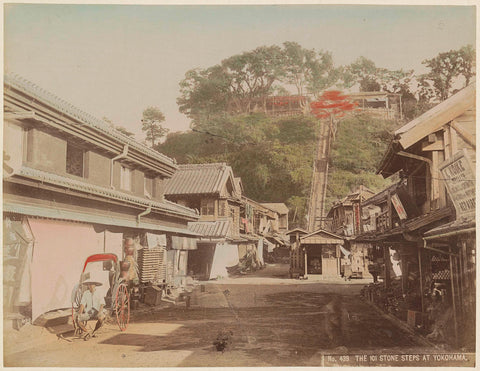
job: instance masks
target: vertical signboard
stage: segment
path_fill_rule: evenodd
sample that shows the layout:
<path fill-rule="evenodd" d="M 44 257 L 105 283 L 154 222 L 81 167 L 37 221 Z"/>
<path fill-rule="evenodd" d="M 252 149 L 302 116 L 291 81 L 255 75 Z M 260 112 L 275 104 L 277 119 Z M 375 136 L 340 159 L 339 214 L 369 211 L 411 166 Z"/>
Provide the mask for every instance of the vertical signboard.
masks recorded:
<path fill-rule="evenodd" d="M 446 186 L 447 191 L 455 207 L 457 220 L 464 219 L 473 220 L 475 217 L 475 173 L 471 162 L 467 152 L 464 148 L 463 150 L 458 152 L 451 158 L 440 165 L 439 169 Z"/>
<path fill-rule="evenodd" d="M 397 194 L 396 193 L 391 195 L 391 201 L 400 219 L 403 220 L 407 219 L 407 214 L 404 207 Z"/>

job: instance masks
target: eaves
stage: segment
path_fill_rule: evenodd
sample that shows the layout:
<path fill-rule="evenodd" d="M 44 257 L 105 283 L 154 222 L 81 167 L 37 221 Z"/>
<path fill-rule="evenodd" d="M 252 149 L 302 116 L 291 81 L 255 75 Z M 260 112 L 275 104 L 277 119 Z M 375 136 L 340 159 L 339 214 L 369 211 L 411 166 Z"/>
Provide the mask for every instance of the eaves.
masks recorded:
<path fill-rule="evenodd" d="M 129 206 L 143 209 L 146 207 L 151 207 L 153 211 L 162 214 L 177 217 L 191 221 L 197 221 L 199 216 L 193 210 L 188 208 L 165 200 L 163 202 L 153 201 L 114 190 L 99 186 L 44 172 L 39 170 L 22 167 L 16 174 L 3 180 L 9 182 L 23 184 L 32 187 L 39 188 L 55 192 L 59 192 L 76 196 L 125 206 Z"/>

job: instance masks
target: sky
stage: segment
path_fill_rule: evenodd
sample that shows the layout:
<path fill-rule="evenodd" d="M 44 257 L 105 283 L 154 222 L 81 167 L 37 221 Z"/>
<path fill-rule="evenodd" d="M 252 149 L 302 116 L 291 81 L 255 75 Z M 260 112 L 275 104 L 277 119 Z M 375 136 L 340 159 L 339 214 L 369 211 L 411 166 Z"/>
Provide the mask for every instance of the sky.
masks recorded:
<path fill-rule="evenodd" d="M 349 64 L 361 56 L 373 60 L 377 66 L 392 69 L 413 69 L 419 72 L 425 72 L 422 61 L 445 51 L 456 49 L 468 44 L 475 45 L 475 8 L 471 6 L 303 5 L 82 5 L 31 4 L 12 3 L 4 5 L 4 67 L 7 72 L 17 74 L 100 119 L 105 117 L 135 133 L 138 140 L 143 140 L 140 122 L 143 110 L 150 106 L 158 107 L 167 118 L 163 125 L 172 132 L 189 130 L 189 119 L 178 111 L 179 83 L 189 69 L 210 67 L 233 55 L 264 45 L 280 45 L 286 41 L 296 41 L 304 48 L 331 52 L 336 66 Z"/>

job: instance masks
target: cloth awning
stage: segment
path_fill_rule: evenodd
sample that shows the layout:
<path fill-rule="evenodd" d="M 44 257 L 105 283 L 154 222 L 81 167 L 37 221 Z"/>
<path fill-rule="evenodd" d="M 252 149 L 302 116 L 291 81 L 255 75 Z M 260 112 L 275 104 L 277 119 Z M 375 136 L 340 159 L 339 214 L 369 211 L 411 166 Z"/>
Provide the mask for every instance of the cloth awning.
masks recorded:
<path fill-rule="evenodd" d="M 57 208 L 48 208 L 10 202 L 3 202 L 3 211 L 6 212 L 16 213 L 29 216 L 34 216 L 60 220 L 73 221 L 122 227 L 141 229 L 147 230 L 169 232 L 189 236 L 198 236 L 198 234 L 187 229 L 164 226 L 160 224 L 155 224 L 142 221 L 138 222 L 135 220 L 88 213 L 84 212 L 74 211 Z"/>
<path fill-rule="evenodd" d="M 177 250 L 196 250 L 197 248 L 197 243 L 196 239 L 188 237 L 172 236 L 172 249 Z"/>
<path fill-rule="evenodd" d="M 267 246 L 267 250 L 269 253 L 273 252 L 274 248 L 275 248 L 275 244 L 271 243 L 268 239 L 264 239 L 266 240 L 264 241 Z"/>
<path fill-rule="evenodd" d="M 343 246 L 339 245 L 340 247 L 341 252 L 348 258 L 351 253 L 350 251 L 346 250 Z"/>
<path fill-rule="evenodd" d="M 286 246 L 286 243 L 284 241 L 277 237 L 273 236 L 267 236 L 267 239 L 274 241 L 274 243 L 278 244 L 282 246 Z"/>

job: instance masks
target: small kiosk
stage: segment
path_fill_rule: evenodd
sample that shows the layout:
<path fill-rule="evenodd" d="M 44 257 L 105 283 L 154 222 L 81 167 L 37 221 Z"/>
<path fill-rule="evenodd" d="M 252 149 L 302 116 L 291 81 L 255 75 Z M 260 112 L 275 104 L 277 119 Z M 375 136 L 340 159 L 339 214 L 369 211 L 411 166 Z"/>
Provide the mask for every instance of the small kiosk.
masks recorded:
<path fill-rule="evenodd" d="M 342 237 L 326 231 L 322 229 L 317 230 L 317 231 L 300 236 L 297 234 L 298 238 L 292 246 L 291 262 L 290 267 L 290 276 L 294 278 L 302 276 L 306 278 L 310 275 L 315 275 L 324 278 L 337 278 L 341 276 L 341 267 L 340 263 L 341 253 L 340 246 L 344 246 L 344 241 Z"/>

